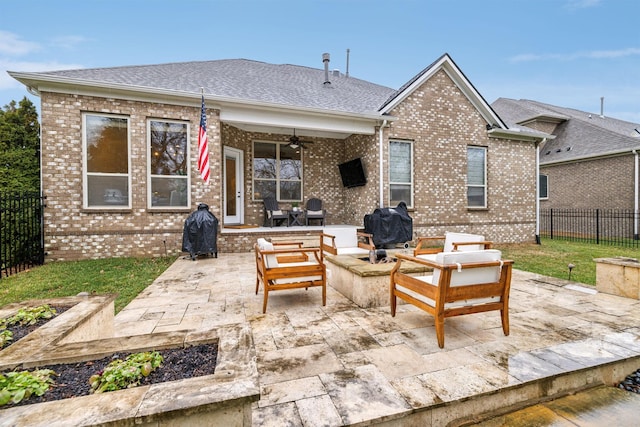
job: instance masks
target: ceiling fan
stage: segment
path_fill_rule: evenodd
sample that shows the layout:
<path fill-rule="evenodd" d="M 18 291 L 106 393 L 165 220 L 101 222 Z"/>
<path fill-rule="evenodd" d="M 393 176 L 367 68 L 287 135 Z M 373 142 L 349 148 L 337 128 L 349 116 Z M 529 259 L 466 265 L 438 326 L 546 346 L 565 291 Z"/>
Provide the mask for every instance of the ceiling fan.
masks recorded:
<path fill-rule="evenodd" d="M 300 140 L 300 138 L 296 136 L 295 129 L 293 131 L 293 136 L 290 137 L 288 146 L 294 149 L 302 148 L 304 149 L 308 148 L 304 145 L 306 144 L 311 144 L 314 142 L 310 141 L 304 141 Z"/>

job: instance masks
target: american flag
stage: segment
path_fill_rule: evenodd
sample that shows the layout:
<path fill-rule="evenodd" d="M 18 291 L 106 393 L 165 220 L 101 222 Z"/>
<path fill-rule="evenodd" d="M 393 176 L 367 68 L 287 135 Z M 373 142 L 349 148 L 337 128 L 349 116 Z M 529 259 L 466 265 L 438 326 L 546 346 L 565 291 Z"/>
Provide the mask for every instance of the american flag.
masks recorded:
<path fill-rule="evenodd" d="M 204 96 L 202 96 L 201 116 L 200 120 L 198 140 L 198 170 L 202 179 L 203 179 L 206 184 L 209 184 L 210 172 L 209 160 L 208 145 L 208 140 L 206 130 L 206 111 L 205 107 Z"/>

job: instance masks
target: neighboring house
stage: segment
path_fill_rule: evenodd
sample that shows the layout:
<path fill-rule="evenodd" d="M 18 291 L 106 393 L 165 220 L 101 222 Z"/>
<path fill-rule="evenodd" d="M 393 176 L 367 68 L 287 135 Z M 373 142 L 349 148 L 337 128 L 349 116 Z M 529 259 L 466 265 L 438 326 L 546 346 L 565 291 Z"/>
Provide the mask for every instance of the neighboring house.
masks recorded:
<path fill-rule="evenodd" d="M 553 134 L 540 148 L 539 159 L 540 181 L 540 205 L 541 209 L 556 208 L 597 209 L 622 209 L 638 211 L 639 185 L 640 124 L 627 122 L 607 117 L 603 113 L 597 114 L 555 106 L 534 101 L 500 98 L 491 104 L 494 109 L 510 126 L 517 125 Z"/>
<path fill-rule="evenodd" d="M 184 220 L 203 201 L 222 223 L 217 245 L 220 252 L 248 251 L 262 229 L 231 230 L 230 226 L 263 224 L 263 198 L 274 194 L 284 210 L 315 196 L 321 198 L 328 212 L 327 223 L 363 225 L 363 217 L 379 206 L 394 206 L 401 200 L 409 206 L 415 235 L 434 235 L 449 230 L 477 232 L 496 242 L 534 241 L 536 227 L 536 146 L 547 134 L 509 129 L 446 53 L 397 90 L 377 85 L 329 69 L 329 55 L 323 55 L 324 69 L 272 64 L 241 59 L 93 69 L 8 73 L 41 98 L 42 149 L 42 183 L 48 206 L 45 212 L 45 243 L 50 259 L 66 259 L 140 255 L 159 255 L 180 250 Z M 206 186 L 195 168 L 202 93 L 207 107 L 211 183 Z M 366 185 L 350 188 L 343 187 L 338 165 L 360 157 L 367 177 Z M 294 134 L 307 143 L 300 149 L 289 144 Z M 282 233 L 281 229 L 266 230 L 267 234 Z"/>

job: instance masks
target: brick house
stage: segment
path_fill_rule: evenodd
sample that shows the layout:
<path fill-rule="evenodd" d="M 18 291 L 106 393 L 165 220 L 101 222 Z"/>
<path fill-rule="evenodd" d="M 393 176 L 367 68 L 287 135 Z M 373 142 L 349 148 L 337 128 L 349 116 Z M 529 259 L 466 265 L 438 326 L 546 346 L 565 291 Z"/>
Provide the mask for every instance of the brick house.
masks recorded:
<path fill-rule="evenodd" d="M 12 72 L 8 73 L 41 98 L 42 158 L 42 183 L 48 206 L 45 212 L 45 244 L 50 260 L 126 256 L 155 256 L 180 251 L 184 220 L 200 202 L 207 203 L 221 223 L 217 248 L 222 252 L 248 251 L 258 236 L 285 232 L 285 228 L 263 228 L 263 197 L 274 194 L 284 210 L 315 196 L 322 199 L 328 212 L 326 223 L 363 225 L 363 216 L 382 206 L 395 206 L 401 199 L 409 205 L 415 235 L 429 235 L 449 230 L 478 232 L 497 242 L 534 241 L 536 226 L 536 147 L 546 133 L 508 128 L 446 53 L 397 90 L 371 83 L 329 69 L 329 54 L 324 54 L 322 68 L 270 64 L 243 59 L 45 72 Z M 205 99 L 211 175 L 209 186 L 201 180 L 195 167 L 202 95 Z M 367 184 L 351 188 L 344 188 L 337 165 L 357 158 L 363 162 Z M 317 234 L 318 227 L 295 227 L 286 233 Z M 304 141 L 302 149 L 289 144 L 293 135 Z"/>
<path fill-rule="evenodd" d="M 552 135 L 540 148 L 539 166 L 542 190 L 540 204 L 541 209 L 557 208 L 594 209 L 621 209 L 638 211 L 640 173 L 638 160 L 640 153 L 640 124 L 628 122 L 604 116 L 603 107 L 599 115 L 573 109 L 560 107 L 529 100 L 519 100 L 500 98 L 491 105 L 511 127 L 518 125 L 545 132 Z"/>

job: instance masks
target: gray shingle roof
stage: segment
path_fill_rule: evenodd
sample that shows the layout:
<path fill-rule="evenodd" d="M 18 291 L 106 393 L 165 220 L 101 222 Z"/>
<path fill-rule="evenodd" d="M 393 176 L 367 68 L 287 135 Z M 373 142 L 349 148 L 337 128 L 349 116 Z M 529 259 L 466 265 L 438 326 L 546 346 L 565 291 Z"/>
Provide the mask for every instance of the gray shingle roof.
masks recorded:
<path fill-rule="evenodd" d="M 610 154 L 640 148 L 640 134 L 635 129 L 640 130 L 640 124 L 620 120 L 574 109 L 560 107 L 529 100 L 519 100 L 500 98 L 491 105 L 510 126 L 540 117 L 546 117 L 560 121 L 553 133 L 557 138 L 546 143 L 540 154 L 540 164 L 559 162 Z"/>
<path fill-rule="evenodd" d="M 377 114 L 377 110 L 395 90 L 341 74 L 337 77 L 333 72 L 329 73 L 330 86 L 324 85 L 325 77 L 325 70 L 286 64 L 273 64 L 243 59 L 230 59 L 208 61 L 87 69 L 68 70 L 34 73 L 36 75 L 78 80 L 97 85 L 116 85 L 195 93 L 199 95 L 202 87 L 207 97 L 237 100 L 287 106 L 361 114 Z"/>

